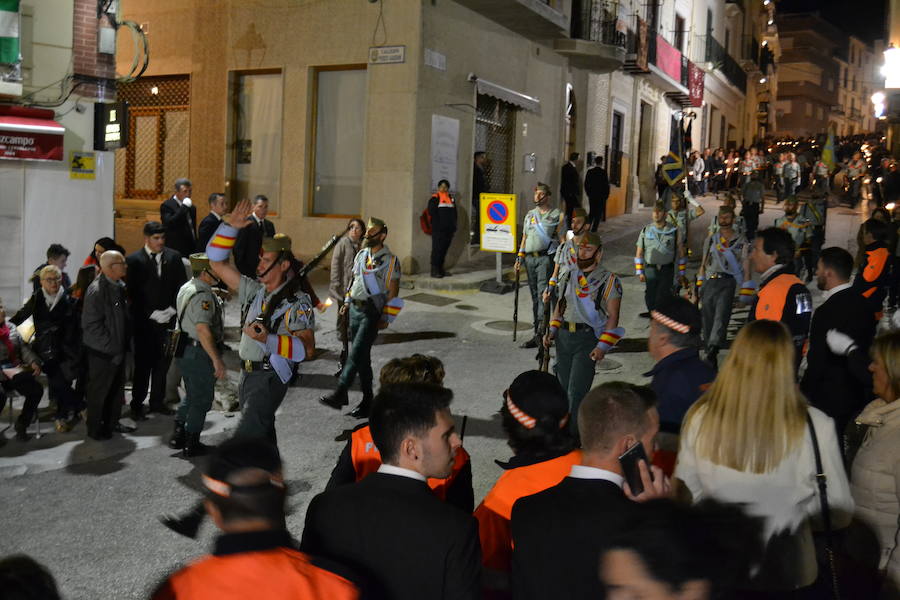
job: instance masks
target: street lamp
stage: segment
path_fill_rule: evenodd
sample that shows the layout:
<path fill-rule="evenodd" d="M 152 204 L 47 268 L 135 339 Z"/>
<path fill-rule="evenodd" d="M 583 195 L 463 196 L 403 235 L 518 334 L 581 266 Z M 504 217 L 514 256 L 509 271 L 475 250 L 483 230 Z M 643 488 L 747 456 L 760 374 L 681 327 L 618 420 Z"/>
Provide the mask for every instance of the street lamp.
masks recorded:
<path fill-rule="evenodd" d="M 884 52 L 885 63 L 881 69 L 881 73 L 885 78 L 885 89 L 893 89 L 900 88 L 900 49 L 891 44 Z"/>
<path fill-rule="evenodd" d="M 871 101 L 873 105 L 874 113 L 875 118 L 881 118 L 884 116 L 886 107 L 885 104 L 886 100 L 886 96 L 883 92 L 879 91 L 874 93 L 871 97 Z"/>

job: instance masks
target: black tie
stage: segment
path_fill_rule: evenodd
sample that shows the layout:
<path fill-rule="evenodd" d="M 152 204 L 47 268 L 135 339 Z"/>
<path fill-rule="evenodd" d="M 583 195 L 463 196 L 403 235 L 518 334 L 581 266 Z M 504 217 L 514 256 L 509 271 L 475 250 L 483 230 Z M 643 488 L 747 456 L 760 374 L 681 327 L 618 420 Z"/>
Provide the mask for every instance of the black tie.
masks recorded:
<path fill-rule="evenodd" d="M 265 236 L 265 232 L 264 223 L 263 221 L 259 221 L 259 229 L 263 236 Z"/>
<path fill-rule="evenodd" d="M 157 260 L 158 253 L 150 252 L 151 260 L 152 261 L 154 265 L 154 269 L 158 276 L 160 275 L 161 267 L 160 263 Z"/>

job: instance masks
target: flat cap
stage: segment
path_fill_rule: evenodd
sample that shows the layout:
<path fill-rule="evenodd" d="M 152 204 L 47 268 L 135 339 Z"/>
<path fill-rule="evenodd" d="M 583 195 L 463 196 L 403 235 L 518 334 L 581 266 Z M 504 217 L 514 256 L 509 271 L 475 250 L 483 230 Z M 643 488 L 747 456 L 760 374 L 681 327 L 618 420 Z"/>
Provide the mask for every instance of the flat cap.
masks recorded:
<path fill-rule="evenodd" d="M 386 225 L 384 221 L 380 219 L 374 217 L 370 217 L 367 224 L 367 230 L 373 228 L 377 227 L 382 229 L 386 227 Z"/>
<path fill-rule="evenodd" d="M 190 255 L 189 258 L 190 265 L 192 272 L 198 273 L 210 268 L 210 262 L 208 256 L 204 253 L 196 253 Z"/>
<path fill-rule="evenodd" d="M 588 214 L 586 210 L 582 207 L 575 207 L 572 212 L 572 218 L 579 217 L 583 218 L 587 218 Z"/>
<path fill-rule="evenodd" d="M 262 252 L 290 252 L 292 243 L 291 238 L 287 235 L 283 233 L 276 233 L 272 238 L 267 237 L 262 240 Z"/>

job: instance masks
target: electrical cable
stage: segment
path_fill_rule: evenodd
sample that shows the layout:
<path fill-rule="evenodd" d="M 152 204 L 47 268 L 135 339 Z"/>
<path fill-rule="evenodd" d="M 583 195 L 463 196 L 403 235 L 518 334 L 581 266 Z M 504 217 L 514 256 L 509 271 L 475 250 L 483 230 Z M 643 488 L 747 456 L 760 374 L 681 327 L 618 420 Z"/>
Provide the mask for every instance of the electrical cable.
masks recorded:
<path fill-rule="evenodd" d="M 386 27 L 383 15 L 383 4 L 384 0 L 378 0 L 379 6 L 379 10 L 372 36 L 372 46 L 383 46 L 387 41 L 387 36 Z M 375 42 L 378 30 L 380 24 L 383 35 L 382 42 L 379 44 Z"/>
<path fill-rule="evenodd" d="M 150 59 L 148 38 L 141 28 L 139 24 L 133 21 L 127 20 L 118 23 L 118 25 L 126 27 L 132 31 L 134 46 L 134 54 L 131 67 L 127 75 L 117 75 L 117 81 L 121 83 L 127 83 L 132 82 L 141 77 L 148 67 Z M 141 57 L 143 57 L 143 64 L 141 65 Z"/>

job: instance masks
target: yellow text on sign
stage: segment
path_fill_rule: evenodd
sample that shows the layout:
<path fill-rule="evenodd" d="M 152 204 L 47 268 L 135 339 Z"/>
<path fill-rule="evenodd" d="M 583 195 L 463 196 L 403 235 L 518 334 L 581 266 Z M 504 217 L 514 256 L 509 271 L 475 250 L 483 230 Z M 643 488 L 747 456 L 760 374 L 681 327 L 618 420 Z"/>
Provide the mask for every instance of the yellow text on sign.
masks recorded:
<path fill-rule="evenodd" d="M 516 212 L 517 195 L 513 194 L 504 194 L 482 193 L 480 196 L 481 250 L 486 251 L 510 253 L 516 253 L 516 225 L 517 221 Z"/>

